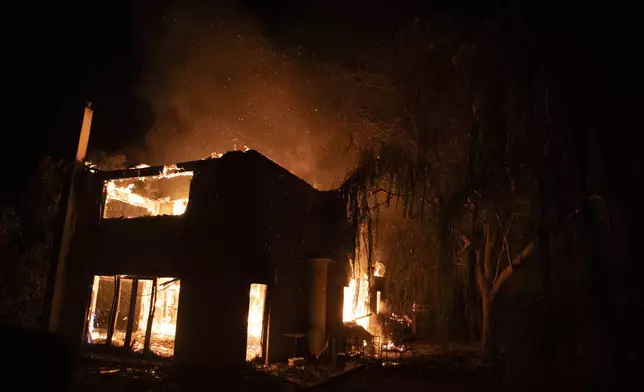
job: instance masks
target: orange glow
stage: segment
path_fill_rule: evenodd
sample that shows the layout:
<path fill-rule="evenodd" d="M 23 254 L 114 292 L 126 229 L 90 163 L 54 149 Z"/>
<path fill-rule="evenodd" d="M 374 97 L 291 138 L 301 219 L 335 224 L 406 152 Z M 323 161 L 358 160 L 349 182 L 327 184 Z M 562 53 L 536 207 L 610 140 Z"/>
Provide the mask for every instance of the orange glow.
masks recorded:
<path fill-rule="evenodd" d="M 170 166 L 164 166 L 163 170 L 159 175 L 153 176 L 118 179 L 106 181 L 105 186 L 106 197 L 103 218 L 132 218 L 144 216 L 173 215 L 182 215 L 187 209 L 190 184 L 193 172 L 179 170 L 175 164 Z"/>
<path fill-rule="evenodd" d="M 173 164 L 164 166 L 162 170 L 158 175 L 117 179 L 106 181 L 104 187 L 106 195 L 103 213 L 103 218 L 133 218 L 145 216 L 172 215 L 184 215 L 189 201 L 190 182 L 193 176 L 193 172 L 184 170 Z M 246 145 L 235 145 L 232 150 L 246 152 L 250 150 Z M 210 154 L 210 158 L 221 158 L 225 153 L 214 152 Z M 136 169 L 149 168 L 148 164 L 140 164 L 135 166 Z M 91 170 L 95 170 L 95 166 L 87 161 L 86 164 Z"/>
<path fill-rule="evenodd" d="M 232 151 L 241 151 L 246 152 L 250 150 L 250 148 L 249 147 L 245 145 L 239 146 L 240 145 L 235 145 Z M 225 154 L 223 153 L 217 152 L 213 152 L 211 153 L 210 154 L 210 158 L 220 158 Z"/>
<path fill-rule="evenodd" d="M 373 299 L 370 294 L 370 278 L 368 274 L 361 271 L 367 271 L 368 262 L 367 264 L 366 250 L 362 249 L 356 261 L 350 260 L 351 272 L 351 279 L 348 286 L 344 287 L 343 320 L 344 323 L 354 323 L 362 327 L 373 336 L 379 336 L 382 340 L 384 331 L 379 319 L 380 312 L 384 311 L 384 303 L 381 299 L 381 294 L 378 290 L 375 294 Z M 377 306 L 374 312 L 371 311 L 371 301 L 376 301 Z M 372 269 L 374 276 L 377 269 Z"/>
<path fill-rule="evenodd" d="M 156 290 L 152 279 L 137 279 L 133 277 L 120 276 L 117 283 L 117 276 L 94 276 L 92 295 L 89 312 L 87 344 L 107 344 L 110 314 L 114 312 L 116 317 L 112 326 L 112 334 L 111 345 L 118 347 L 124 347 L 128 327 L 132 331 L 129 351 L 143 353 L 148 326 L 150 326 L 149 341 L 149 349 L 152 353 L 164 357 L 172 357 L 174 353 L 174 343 L 176 332 L 180 286 L 180 281 L 172 278 L 158 278 Z M 132 306 L 134 310 L 134 319 L 129 321 L 128 316 Z M 112 307 L 115 294 L 117 295 L 116 307 Z M 155 299 L 153 309 L 151 309 L 153 296 Z M 154 317 L 150 324 L 149 320 L 150 316 Z M 136 290 L 133 289 L 136 281 Z"/>
<path fill-rule="evenodd" d="M 385 268 L 384 264 L 380 262 L 376 262 L 375 265 L 375 267 L 374 276 L 379 277 L 384 277 L 385 273 Z"/>
<path fill-rule="evenodd" d="M 377 291 L 376 299 L 377 307 L 377 314 L 380 314 L 382 310 L 381 309 L 381 292 L 379 291 Z"/>
<path fill-rule="evenodd" d="M 365 273 L 359 281 L 355 278 L 351 279 L 349 286 L 344 288 L 343 322 L 354 322 L 359 325 L 368 330 L 369 322 L 369 317 L 365 317 L 369 314 L 368 288 L 369 286 L 368 277 Z"/>
<path fill-rule="evenodd" d="M 262 341 L 264 314 L 266 294 L 266 290 L 267 286 L 262 284 L 251 284 L 250 289 L 247 335 L 246 360 L 251 361 L 256 358 L 262 356 Z"/>

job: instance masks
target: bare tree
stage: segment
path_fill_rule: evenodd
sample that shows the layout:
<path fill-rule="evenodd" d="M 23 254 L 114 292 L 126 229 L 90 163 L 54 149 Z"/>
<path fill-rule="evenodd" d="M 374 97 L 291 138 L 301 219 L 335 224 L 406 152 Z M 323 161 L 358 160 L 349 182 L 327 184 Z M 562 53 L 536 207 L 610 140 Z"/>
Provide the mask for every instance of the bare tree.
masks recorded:
<path fill-rule="evenodd" d="M 344 185 L 355 219 L 371 217 L 382 204 L 374 201 L 387 195 L 386 202 L 400 202 L 407 217 L 419 221 L 435 234 L 426 240 L 435 242 L 434 262 L 424 263 L 424 269 L 408 276 L 400 285 L 419 287 L 415 295 L 422 291 L 417 274 L 433 275 L 433 295 L 439 314 L 448 314 L 464 302 L 453 303 L 454 292 L 471 293 L 458 287 L 476 282 L 481 303 L 481 343 L 485 348 L 489 346 L 493 304 L 507 282 L 534 252 L 539 208 L 537 175 L 543 160 L 545 133 L 538 119 L 546 113 L 548 85 L 541 77 L 540 68 L 528 69 L 523 65 L 538 57 L 538 51 L 527 41 L 518 41 L 506 25 L 485 22 L 466 33 L 449 23 L 430 28 L 417 23 L 376 52 L 377 59 L 368 61 L 369 67 L 345 77 L 351 81 L 347 90 L 347 122 L 356 130 L 354 140 L 361 153 L 360 164 Z M 511 57 L 518 47 L 523 47 L 519 57 Z"/>

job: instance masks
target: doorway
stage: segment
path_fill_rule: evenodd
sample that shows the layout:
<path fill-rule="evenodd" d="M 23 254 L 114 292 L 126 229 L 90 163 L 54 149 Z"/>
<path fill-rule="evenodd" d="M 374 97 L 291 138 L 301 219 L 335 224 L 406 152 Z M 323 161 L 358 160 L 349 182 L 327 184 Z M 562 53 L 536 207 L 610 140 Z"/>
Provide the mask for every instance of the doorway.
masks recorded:
<path fill-rule="evenodd" d="M 169 358 L 174 356 L 174 345 L 176 332 L 180 289 L 180 280 L 176 278 L 162 277 L 143 277 L 123 275 L 114 275 L 110 276 L 98 275 L 93 278 L 91 298 L 86 323 L 84 343 L 91 346 L 105 346 L 121 350 L 128 353 L 148 354 Z"/>

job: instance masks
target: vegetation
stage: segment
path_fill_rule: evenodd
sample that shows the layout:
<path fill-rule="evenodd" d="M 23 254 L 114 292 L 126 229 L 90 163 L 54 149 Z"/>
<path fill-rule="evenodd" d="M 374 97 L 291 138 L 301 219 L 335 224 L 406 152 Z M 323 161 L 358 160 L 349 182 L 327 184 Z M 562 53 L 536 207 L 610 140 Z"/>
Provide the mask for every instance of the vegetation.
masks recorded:
<path fill-rule="evenodd" d="M 63 163 L 46 157 L 41 162 L 25 196 L 21 202 L 3 206 L 0 212 L 0 318 L 9 323 L 29 327 L 38 326 L 45 291 L 54 235 L 54 227 L 61 195 Z"/>
<path fill-rule="evenodd" d="M 607 211 L 601 195 L 587 182 L 591 168 L 587 151 L 597 147 L 585 136 L 589 131 L 582 120 L 591 117 L 590 104 L 573 89 L 586 82 L 584 74 L 551 64 L 575 64 L 575 60 L 560 47 L 545 44 L 550 41 L 528 29 L 529 24 L 495 20 L 477 24 L 437 19 L 426 25 L 417 21 L 393 40 L 365 55 L 363 67 L 342 79 L 347 82 L 347 119 L 356 132 L 356 145 L 362 155 L 358 166 L 343 187 L 355 226 L 366 224 L 370 229 L 370 248 L 377 237 L 375 222 L 383 208 L 400 208 L 405 218 L 401 234 L 388 259 L 389 288 L 394 312 L 410 312 L 412 302 L 432 305 L 430 335 L 450 339 L 479 340 L 486 350 L 493 347 L 495 321 L 508 317 L 494 313 L 501 303 L 519 313 L 518 302 L 539 304 L 528 311 L 538 315 L 537 329 L 543 355 L 551 355 L 564 339 L 571 346 L 572 332 L 555 332 L 589 319 L 594 287 L 592 282 L 598 271 L 600 253 L 608 259 L 614 256 L 603 245 L 610 236 Z M 535 267 L 522 282 L 521 289 L 508 296 L 508 283 L 535 258 Z M 588 240 L 585 251 L 572 243 Z M 563 322 L 564 313 L 572 319 Z"/>

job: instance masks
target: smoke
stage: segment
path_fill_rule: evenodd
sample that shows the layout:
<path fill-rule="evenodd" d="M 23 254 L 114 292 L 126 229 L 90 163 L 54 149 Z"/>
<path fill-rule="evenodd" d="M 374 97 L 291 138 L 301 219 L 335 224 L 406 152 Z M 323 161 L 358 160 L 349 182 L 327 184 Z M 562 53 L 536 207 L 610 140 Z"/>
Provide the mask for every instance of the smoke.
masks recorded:
<path fill-rule="evenodd" d="M 276 51 L 251 21 L 238 17 L 214 18 L 183 12 L 161 18 L 159 25 L 143 37 L 143 54 L 150 62 L 140 81 L 136 92 L 149 102 L 156 118 L 154 126 L 145 136 L 145 149 L 132 151 L 127 155 L 149 164 L 165 164 L 206 158 L 216 152 L 222 153 L 244 145 L 261 153 L 318 188 L 324 189 L 337 187 L 355 162 L 351 154 L 345 152 L 350 139 L 343 130 L 338 97 L 327 67 L 297 50 Z"/>

